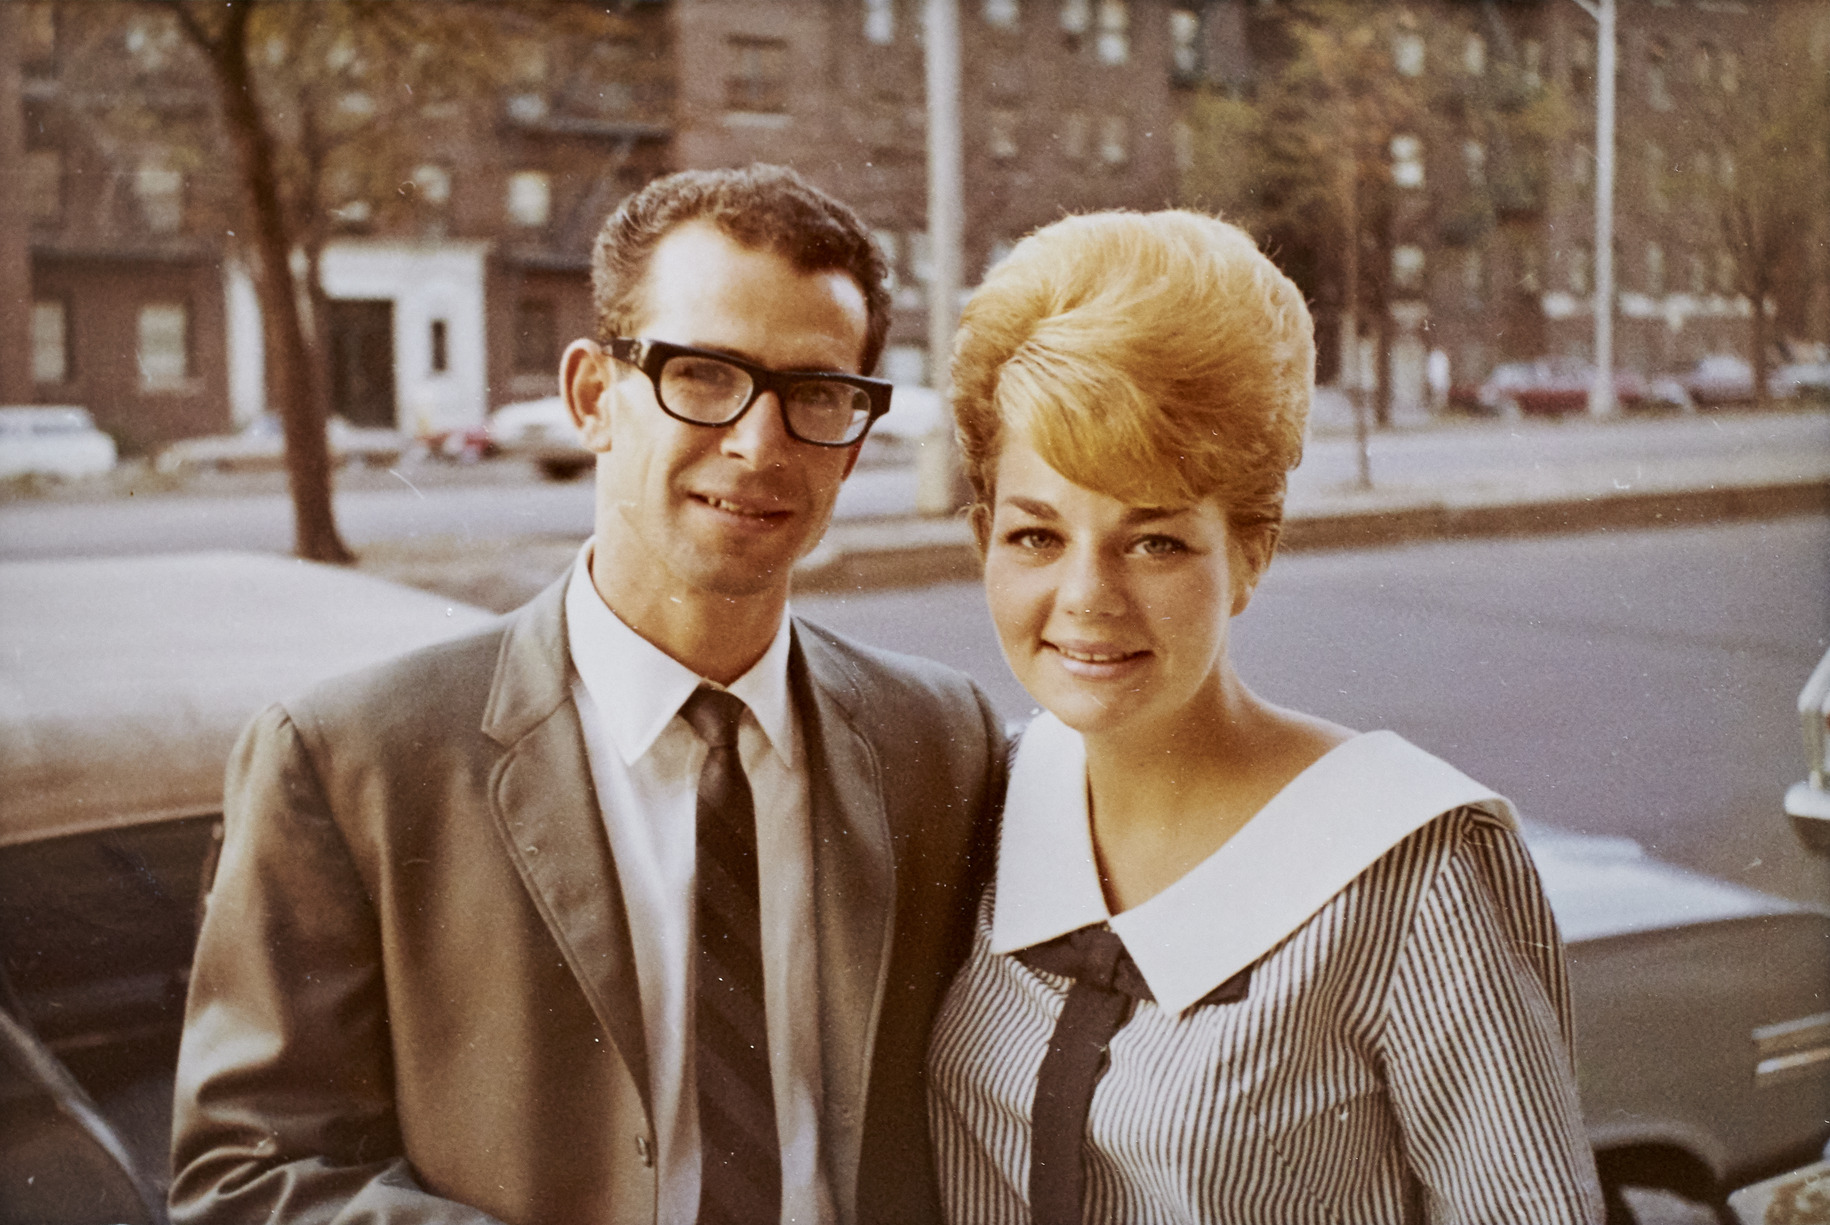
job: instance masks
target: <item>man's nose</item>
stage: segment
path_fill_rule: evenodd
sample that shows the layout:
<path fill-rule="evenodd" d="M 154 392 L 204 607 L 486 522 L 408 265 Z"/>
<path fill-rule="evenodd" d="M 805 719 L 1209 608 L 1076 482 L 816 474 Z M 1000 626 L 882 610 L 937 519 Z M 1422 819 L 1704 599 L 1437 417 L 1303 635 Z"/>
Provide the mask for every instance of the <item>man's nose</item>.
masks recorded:
<path fill-rule="evenodd" d="M 781 398 L 773 391 L 763 391 L 738 421 L 725 428 L 721 449 L 728 455 L 743 458 L 759 466 L 783 463 L 797 442 L 787 430 Z"/>

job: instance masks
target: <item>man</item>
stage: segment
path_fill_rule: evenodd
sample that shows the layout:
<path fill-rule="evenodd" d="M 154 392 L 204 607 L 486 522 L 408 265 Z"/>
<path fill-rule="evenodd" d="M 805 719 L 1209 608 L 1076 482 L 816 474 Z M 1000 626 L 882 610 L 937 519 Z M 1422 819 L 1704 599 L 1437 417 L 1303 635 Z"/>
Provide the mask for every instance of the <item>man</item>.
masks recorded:
<path fill-rule="evenodd" d="M 871 651 L 786 616 L 791 567 L 817 542 L 887 387 L 857 376 L 875 365 L 888 326 L 882 263 L 855 214 L 779 168 L 671 175 L 630 198 L 604 226 L 593 260 L 600 338 L 573 343 L 562 360 L 562 391 L 598 463 L 595 532 L 570 575 L 490 631 L 339 682 L 255 720 L 229 766 L 224 849 L 200 938 L 178 1074 L 172 1204 L 180 1222 L 326 1220 L 477 1222 L 900 1221 L 936 1216 L 922 1093 L 926 1030 L 967 941 L 1004 751 L 991 707 L 971 683 L 937 666 Z"/>

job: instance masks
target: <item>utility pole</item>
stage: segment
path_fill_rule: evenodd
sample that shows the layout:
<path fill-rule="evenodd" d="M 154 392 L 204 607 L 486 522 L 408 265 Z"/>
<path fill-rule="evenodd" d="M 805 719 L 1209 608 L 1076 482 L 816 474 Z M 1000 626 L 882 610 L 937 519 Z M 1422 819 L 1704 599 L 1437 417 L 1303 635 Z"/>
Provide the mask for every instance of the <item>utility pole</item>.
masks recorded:
<path fill-rule="evenodd" d="M 960 41 L 957 0 L 925 0 L 924 40 L 927 112 L 927 211 L 931 270 L 927 286 L 929 383 L 947 404 L 949 355 L 957 324 L 962 276 L 963 184 Z M 926 440 L 918 456 L 917 510 L 924 515 L 950 515 L 961 506 L 958 458 L 950 414 L 943 412 L 942 422 Z"/>
<path fill-rule="evenodd" d="M 1594 319 L 1595 373 L 1589 396 L 1589 412 L 1595 416 L 1610 416 L 1618 410 L 1614 377 L 1613 332 L 1614 274 L 1613 241 L 1613 214 L 1615 171 L 1615 120 L 1617 44 L 1616 0 L 1573 0 L 1597 22 L 1596 147 L 1594 246 L 1595 250 Z"/>

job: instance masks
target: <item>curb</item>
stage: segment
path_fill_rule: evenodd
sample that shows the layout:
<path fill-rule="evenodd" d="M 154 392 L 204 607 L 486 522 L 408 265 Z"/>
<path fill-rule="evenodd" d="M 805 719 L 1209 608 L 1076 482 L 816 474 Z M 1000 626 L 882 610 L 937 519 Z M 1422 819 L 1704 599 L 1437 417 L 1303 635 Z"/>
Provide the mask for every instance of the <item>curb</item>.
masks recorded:
<path fill-rule="evenodd" d="M 1343 510 L 1315 508 L 1294 512 L 1285 521 L 1279 552 L 1378 547 L 1429 540 L 1542 535 L 1701 524 L 1830 512 L 1830 480 L 1812 479 L 1679 490 L 1614 492 L 1505 502 L 1458 502 L 1447 500 Z M 832 594 L 980 578 L 980 560 L 964 519 L 835 522 L 820 547 L 795 569 L 795 591 L 809 594 Z"/>

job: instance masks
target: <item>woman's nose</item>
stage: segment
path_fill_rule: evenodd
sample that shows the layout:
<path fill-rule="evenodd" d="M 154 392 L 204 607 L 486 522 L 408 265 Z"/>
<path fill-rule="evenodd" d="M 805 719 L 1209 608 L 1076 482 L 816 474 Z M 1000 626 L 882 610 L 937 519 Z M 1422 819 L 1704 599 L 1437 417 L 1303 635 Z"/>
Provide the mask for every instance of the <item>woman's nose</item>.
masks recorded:
<path fill-rule="evenodd" d="M 1091 547 L 1072 547 L 1064 561 L 1064 572 L 1057 599 L 1061 609 L 1071 615 L 1086 616 L 1113 616 L 1125 612 L 1126 601 L 1116 561 L 1107 557 L 1101 550 Z"/>

